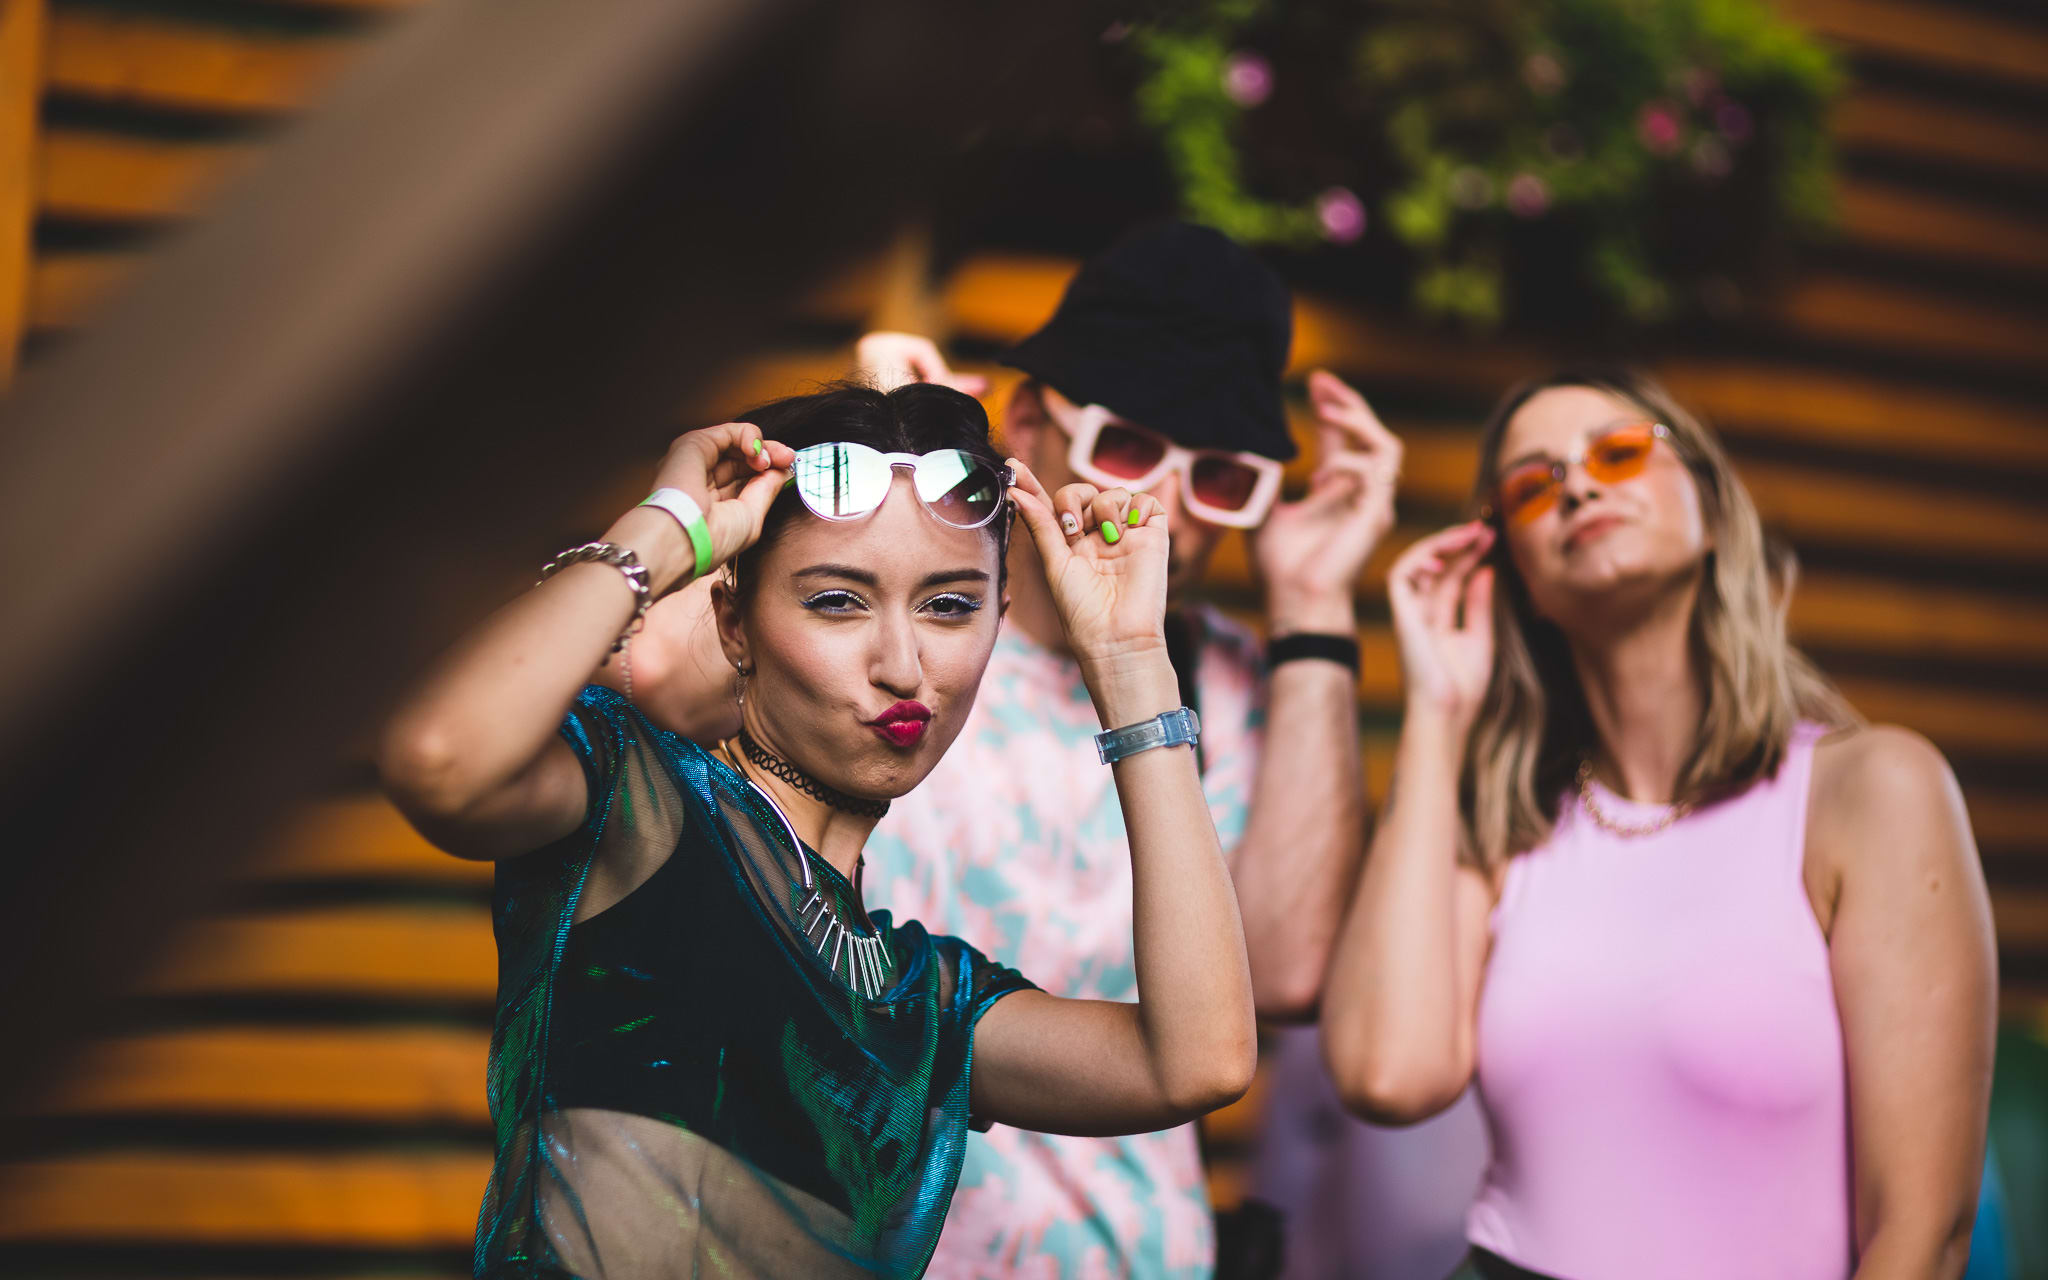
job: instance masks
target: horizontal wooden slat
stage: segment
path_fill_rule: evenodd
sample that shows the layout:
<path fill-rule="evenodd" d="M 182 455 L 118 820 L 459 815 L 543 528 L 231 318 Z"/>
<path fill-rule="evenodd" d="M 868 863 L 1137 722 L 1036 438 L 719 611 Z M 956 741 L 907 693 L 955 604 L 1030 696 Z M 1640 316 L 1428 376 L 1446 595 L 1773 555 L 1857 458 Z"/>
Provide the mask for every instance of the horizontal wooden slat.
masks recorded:
<path fill-rule="evenodd" d="M 1992 894 L 1992 907 L 1997 938 L 2001 948 L 2021 948 L 2029 950 L 2048 950 L 2048 890 L 2024 889 L 2005 886 L 1996 888 Z"/>
<path fill-rule="evenodd" d="M 1719 359 L 1684 357 L 1667 361 L 1656 370 L 1682 402 L 1713 420 L 1732 437 L 1792 438 L 1865 451 L 2048 470 L 2048 416 L 2037 407 L 1931 388 L 1907 380 Z M 1468 399 L 1488 399 L 1516 380 L 1548 371 L 1558 363 L 1554 356 L 1528 344 L 1504 339 L 1480 343 L 1434 331 L 1419 322 L 1372 316 L 1355 308 L 1301 294 L 1296 301 L 1292 371 L 1329 366 L 1357 377 L 1438 384 Z M 985 341 L 1016 342 L 1048 319 L 1077 263 L 1054 257 L 986 253 L 966 260 L 945 285 L 945 312 L 958 334 Z"/>
<path fill-rule="evenodd" d="M 495 994 L 495 950 L 487 912 L 483 908 L 350 906 L 208 919 L 184 931 L 168 958 L 144 981 L 144 991 L 161 994 L 279 993 L 436 1000 L 491 1001 Z"/>
<path fill-rule="evenodd" d="M 1954 661 L 1981 660 L 2048 665 L 2048 602 L 1868 577 L 1810 574 L 1802 576 L 1791 603 L 1790 628 L 1796 644 L 1834 651 L 1942 659 Z"/>
<path fill-rule="evenodd" d="M 1811 271 L 1770 304 L 1767 313 L 1795 333 L 1809 337 L 1922 356 L 1935 355 L 1979 364 L 2001 364 L 2028 370 L 2039 368 L 2042 352 L 2048 349 L 2048 323 L 2034 314 L 1842 274 Z"/>
<path fill-rule="evenodd" d="M 46 75 L 51 89 L 98 99 L 228 112 L 278 112 L 302 106 L 332 79 L 346 59 L 362 47 L 360 36 L 282 36 L 248 30 L 194 25 L 150 15 L 67 7 L 51 14 Z"/>
<path fill-rule="evenodd" d="M 1766 522 L 1800 541 L 1984 559 L 1996 562 L 2038 564 L 2048 559 L 2048 511 L 2037 504 L 1923 488 L 1908 483 L 1811 468 L 1745 463 L 1738 469 Z"/>
<path fill-rule="evenodd" d="M 407 1152 L 375 1155 L 97 1154 L 0 1166 L 0 1241 L 86 1240 L 226 1245 L 237 1244 L 316 1245 L 382 1248 L 468 1248 L 491 1162 L 485 1153 Z"/>
<path fill-rule="evenodd" d="M 141 260 L 142 255 L 133 251 L 67 251 L 41 254 L 32 262 L 28 319 L 30 328 L 46 332 L 73 328 L 83 324 L 98 301 L 116 287 Z"/>
<path fill-rule="evenodd" d="M 2033 177 L 2048 176 L 2048 130 L 2010 115 L 1957 104 L 1936 97 L 1859 87 L 1840 100 L 1831 117 L 1831 132 L 1838 145 L 1920 159 L 1963 164 Z"/>
<path fill-rule="evenodd" d="M 1954 260 L 1994 269 L 2008 268 L 2034 272 L 2048 271 L 2048 224 L 2038 217 L 2023 217 L 1941 195 L 1865 179 L 1845 178 L 1837 182 L 1836 195 L 1842 233 L 1852 240 L 1882 249 Z"/>
<path fill-rule="evenodd" d="M 1983 75 L 2027 85 L 2048 84 L 2048 35 L 2032 24 L 2008 20 L 1964 7 L 1911 0 L 1777 0 L 1776 7 L 1788 18 L 1848 47 L 1969 76 Z"/>
<path fill-rule="evenodd" d="M 44 134 L 39 151 L 41 173 L 40 202 L 44 214 L 107 219 L 152 219 L 191 214 L 220 186 L 253 163 L 262 152 L 260 143 L 174 142 L 73 128 L 52 128 Z"/>
<path fill-rule="evenodd" d="M 339 1029 L 204 1028 L 125 1036 L 91 1044 L 57 1088 L 37 1101 L 42 1114 L 80 1114 L 110 1112 L 190 1113 L 213 1116 L 342 1118 L 390 1124 L 440 1122 L 481 1125 L 489 1122 L 483 1085 L 489 1034 L 460 1029 L 366 1027 Z"/>
<path fill-rule="evenodd" d="M 271 851 L 250 869 L 258 878 L 333 877 L 372 877 L 470 885 L 487 885 L 492 879 L 492 864 L 453 857 L 429 845 L 386 800 L 376 796 L 361 796 L 307 806 Z"/>
<path fill-rule="evenodd" d="M 1976 690 L 1927 686 L 1861 677 L 1843 677 L 1836 682 L 1844 694 L 1859 711 L 1872 721 L 1898 723 L 1925 735 L 1945 751 L 1983 755 L 2010 754 L 2037 758 L 2048 753 L 2048 701 Z"/>
<path fill-rule="evenodd" d="M 2048 851 L 2048 795 L 2017 795 L 2006 793 L 1978 791 L 1966 794 L 1966 804 L 1976 839 L 1980 846 L 1996 848 L 2038 848 Z"/>
<path fill-rule="evenodd" d="M 1954 392 L 1903 379 L 1742 361 L 1687 358 L 1664 362 L 1655 372 L 1682 404 L 1707 417 L 1730 439 L 1797 440 L 1854 453 L 1875 453 L 1997 467 L 2017 467 L 2048 472 L 2048 414 L 2040 406 Z"/>

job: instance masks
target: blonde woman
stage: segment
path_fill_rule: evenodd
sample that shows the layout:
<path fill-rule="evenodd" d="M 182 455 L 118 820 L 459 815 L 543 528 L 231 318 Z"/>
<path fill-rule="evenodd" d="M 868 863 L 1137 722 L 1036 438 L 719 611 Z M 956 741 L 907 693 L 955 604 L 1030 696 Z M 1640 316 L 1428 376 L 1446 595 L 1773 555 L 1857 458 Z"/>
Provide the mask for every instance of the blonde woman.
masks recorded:
<path fill-rule="evenodd" d="M 1481 519 L 1422 540 L 1396 562 L 1389 585 L 1408 699 L 1393 789 L 1334 958 L 1323 1009 L 1327 1062 L 1347 1103 L 1372 1120 L 1410 1123 L 1447 1107 L 1476 1081 L 1495 1151 L 1468 1219 L 1468 1276 L 1798 1278 L 1960 1276 L 1965 1264 L 1981 1163 L 1991 1067 L 1996 982 L 1988 903 L 1967 818 L 1949 767 L 1926 740 L 1896 727 L 1864 725 L 1784 637 L 1785 581 L 1774 583 L 1757 514 L 1714 437 L 1649 379 L 1616 371 L 1558 375 L 1515 389 L 1492 414 L 1480 451 Z"/>

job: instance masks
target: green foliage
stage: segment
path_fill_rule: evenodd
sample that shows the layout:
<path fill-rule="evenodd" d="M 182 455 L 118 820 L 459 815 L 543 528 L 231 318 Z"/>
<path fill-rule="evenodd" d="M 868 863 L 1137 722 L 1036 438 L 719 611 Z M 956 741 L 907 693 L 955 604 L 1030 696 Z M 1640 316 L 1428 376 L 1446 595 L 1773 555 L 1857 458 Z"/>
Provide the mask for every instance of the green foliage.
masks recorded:
<path fill-rule="evenodd" d="M 1536 318 L 1561 301 L 1640 323 L 1671 319 L 1710 296 L 1731 297 L 1771 251 L 1823 226 L 1830 217 L 1831 162 L 1824 117 L 1843 80 L 1829 53 L 1755 0 L 1292 0 L 1198 0 L 1133 33 L 1140 65 L 1139 116 L 1159 137 L 1187 214 L 1249 242 L 1307 247 L 1338 230 L 1318 216 L 1316 199 L 1334 173 L 1373 210 L 1375 234 L 1400 246 L 1413 264 L 1412 301 L 1422 312 L 1491 328 L 1513 314 Z M 1267 81 L 1287 86 L 1290 77 L 1337 82 L 1297 86 L 1283 147 L 1294 166 L 1267 164 L 1250 180 L 1248 159 L 1266 157 L 1258 137 L 1263 97 L 1230 89 L 1231 60 L 1245 47 L 1275 49 Z M 1511 297 L 1514 282 L 1535 277 L 1578 298 Z"/>

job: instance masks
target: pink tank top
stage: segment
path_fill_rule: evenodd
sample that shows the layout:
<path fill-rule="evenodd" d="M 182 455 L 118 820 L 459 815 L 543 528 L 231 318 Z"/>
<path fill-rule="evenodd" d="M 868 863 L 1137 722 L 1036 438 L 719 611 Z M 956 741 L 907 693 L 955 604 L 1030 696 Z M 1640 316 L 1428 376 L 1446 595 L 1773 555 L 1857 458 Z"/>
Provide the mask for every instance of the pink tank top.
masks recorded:
<path fill-rule="evenodd" d="M 1826 945 L 1802 883 L 1804 839 L 1814 744 L 1826 730 L 1811 724 L 1797 728 L 1778 774 L 1733 798 L 1689 814 L 1657 834 L 1626 839 L 1601 830 L 1570 795 L 1550 841 L 1511 862 L 1492 921 L 1493 942 L 1478 1010 L 1477 1083 L 1493 1140 L 1493 1157 L 1466 1223 L 1469 1240 L 1527 1268 L 1572 1280 L 1727 1279 L 1841 1280 L 1853 1270 L 1851 1182 L 1842 1040 Z M 1619 824 L 1639 825 L 1663 809 L 1631 803 L 1595 785 L 1600 810 Z"/>

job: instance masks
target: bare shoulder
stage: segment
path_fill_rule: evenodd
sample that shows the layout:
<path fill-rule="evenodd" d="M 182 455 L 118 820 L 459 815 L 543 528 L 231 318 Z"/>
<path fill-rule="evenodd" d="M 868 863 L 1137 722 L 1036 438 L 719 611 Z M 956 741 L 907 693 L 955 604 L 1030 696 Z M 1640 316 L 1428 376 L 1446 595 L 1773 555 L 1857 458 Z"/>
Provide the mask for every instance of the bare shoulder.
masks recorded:
<path fill-rule="evenodd" d="M 1948 762 L 1931 742 L 1916 732 L 1894 725 L 1872 725 L 1843 730 L 1824 739 L 1816 748 L 1808 837 L 1809 887 L 1905 885 L 1959 873 L 1967 878 L 1981 875 L 1961 793 Z"/>
<path fill-rule="evenodd" d="M 1813 782 L 1813 815 L 1831 824 L 1872 825 L 1881 830 L 1885 821 L 1945 808 L 1958 797 L 1953 773 L 1939 750 L 1924 736 L 1898 725 L 1881 724 L 1852 727 L 1827 736 L 1816 747 Z"/>

